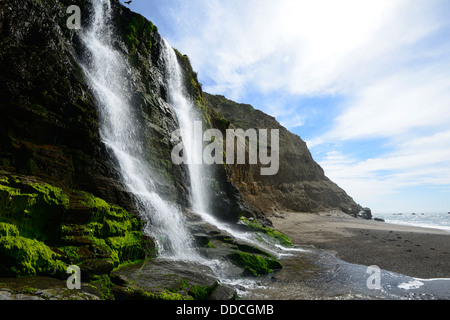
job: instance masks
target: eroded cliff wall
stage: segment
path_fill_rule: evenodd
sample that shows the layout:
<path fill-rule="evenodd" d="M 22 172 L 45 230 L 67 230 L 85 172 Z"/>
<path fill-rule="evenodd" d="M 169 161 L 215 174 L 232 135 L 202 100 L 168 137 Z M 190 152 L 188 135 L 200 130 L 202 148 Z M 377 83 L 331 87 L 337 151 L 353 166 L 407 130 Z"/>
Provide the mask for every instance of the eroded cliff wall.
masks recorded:
<path fill-rule="evenodd" d="M 261 175 L 261 165 L 239 164 L 228 165 L 230 172 L 231 178 L 247 202 L 259 210 L 267 214 L 274 212 L 286 210 L 298 212 L 316 212 L 332 210 L 340 210 L 351 215 L 355 215 L 361 211 L 361 207 L 342 189 L 326 177 L 323 169 L 314 160 L 304 141 L 298 136 L 290 132 L 278 123 L 276 119 L 254 108 L 250 105 L 237 103 L 218 95 L 213 95 L 205 93 L 204 96 L 208 106 L 215 110 L 228 124 L 230 129 L 279 129 L 279 172 L 274 175 Z"/>

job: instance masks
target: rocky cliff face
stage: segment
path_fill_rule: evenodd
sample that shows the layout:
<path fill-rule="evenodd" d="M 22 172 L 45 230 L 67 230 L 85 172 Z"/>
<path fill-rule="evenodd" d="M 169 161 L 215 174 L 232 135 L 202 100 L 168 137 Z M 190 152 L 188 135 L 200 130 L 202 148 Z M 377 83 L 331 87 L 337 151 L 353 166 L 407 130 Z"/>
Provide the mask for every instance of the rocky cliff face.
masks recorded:
<path fill-rule="evenodd" d="M 0 273 L 6 275 L 65 274 L 64 264 L 81 264 L 87 274 L 104 273 L 124 262 L 143 258 L 154 249 L 151 239 L 147 239 L 141 234 L 142 223 L 137 217 L 131 194 L 123 186 L 114 160 L 100 138 L 96 104 L 79 63 L 83 60 L 83 51 L 76 31 L 66 28 L 67 8 L 74 1 L 1 1 L 0 3 L 0 88 L 0 218 L 2 233 Z M 121 7 L 117 6 L 117 19 L 131 20 L 133 16 L 129 11 L 122 14 Z M 76 1 L 85 12 L 89 13 L 89 4 L 84 1 Z M 155 107 L 155 116 L 166 111 Z M 128 49 L 124 43 L 117 43 L 124 50 Z M 89 19 L 89 15 L 83 15 L 84 23 Z M 143 108 L 146 103 L 142 102 L 139 107 Z M 170 190 L 176 190 L 175 184 Z"/>
<path fill-rule="evenodd" d="M 106 274 L 119 265 L 154 255 L 155 245 L 152 240 L 142 234 L 144 221 L 140 220 L 133 196 L 123 184 L 115 158 L 100 137 L 98 104 L 82 70 L 82 63 L 89 63 L 89 58 L 80 38 L 80 31 L 66 28 L 67 9 L 71 4 L 81 7 L 82 29 L 90 23 L 92 11 L 90 1 L 68 1 L 0 0 L 0 222 L 0 276 L 18 276 L 44 274 L 65 277 L 65 265 L 80 264 L 87 275 Z M 111 25 L 116 35 L 114 46 L 128 61 L 130 70 L 123 80 L 132 93 L 128 98 L 140 121 L 139 127 L 148 165 L 156 175 L 155 180 L 162 196 L 183 206 L 188 205 L 189 183 L 185 167 L 173 165 L 171 159 L 171 133 L 179 127 L 174 112 L 168 103 L 168 88 L 162 51 L 162 39 L 154 25 L 140 15 L 132 12 L 117 1 L 112 1 L 113 12 Z M 212 170 L 210 179 L 216 188 L 214 205 L 221 218 L 235 221 L 246 209 L 236 188 L 229 182 L 225 170 Z M 179 61 L 184 71 L 186 90 L 204 116 L 205 125 L 212 126 L 210 111 L 206 110 L 200 85 L 187 57 L 177 52 Z"/>
<path fill-rule="evenodd" d="M 66 6 L 61 2 L 55 3 L 32 1 L 1 1 L 2 26 L 0 30 L 1 47 L 0 78 L 1 84 L 0 103 L 0 139 L 1 143 L 0 160 L 1 168 L 6 171 L 35 176 L 47 181 L 64 187 L 81 189 L 95 193 L 109 201 L 122 204 L 128 203 L 128 196 L 118 182 L 118 176 L 108 152 L 100 139 L 97 113 L 94 100 L 81 71 L 76 50 L 76 34 L 65 27 L 66 16 L 65 12 Z"/>
<path fill-rule="evenodd" d="M 112 270 L 127 263 L 154 256 L 156 250 L 154 241 L 142 233 L 145 221 L 141 221 L 133 196 L 122 183 L 115 158 L 100 137 L 98 104 L 83 72 L 82 64 L 89 61 L 78 31 L 66 28 L 67 7 L 78 4 L 82 12 L 82 28 L 89 24 L 92 12 L 89 1 L 81 0 L 40 1 L 30 0 L 0 0 L 0 276 L 52 275 L 64 279 L 66 265 L 78 264 L 90 279 L 111 274 Z M 205 128 L 227 129 L 227 121 L 239 128 L 280 128 L 282 149 L 279 175 L 272 177 L 258 176 L 258 166 L 231 166 L 219 165 L 211 167 L 208 180 L 211 184 L 213 209 L 218 219 L 236 222 L 240 216 L 257 217 L 274 210 L 314 211 L 337 208 L 352 213 L 358 206 L 339 188 L 325 177 L 321 168 L 313 161 L 304 142 L 284 129 L 272 118 L 248 106 L 242 106 L 223 98 L 203 93 L 188 57 L 176 52 L 184 73 L 186 92 L 201 112 Z M 133 93 L 128 98 L 140 121 L 139 127 L 148 165 L 154 169 L 161 196 L 182 206 L 187 207 L 190 189 L 186 167 L 173 165 L 171 158 L 171 134 L 178 126 L 175 114 L 169 104 L 161 37 L 152 23 L 113 0 L 113 15 L 111 23 L 117 35 L 114 46 L 128 61 L 130 70 L 123 80 Z M 260 252 L 237 243 L 216 230 L 198 227 L 196 238 L 204 250 L 210 249 L 211 241 L 227 250 L 232 245 L 239 249 L 235 256 L 243 259 L 243 251 Z M 141 298 L 142 292 L 132 291 Z M 258 261 L 266 261 L 258 255 Z"/>
<path fill-rule="evenodd" d="M 261 175 L 261 165 L 236 165 L 228 165 L 233 183 L 235 184 L 247 202 L 259 210 L 267 214 L 284 210 L 299 212 L 316 212 L 332 210 L 339 210 L 352 215 L 358 214 L 362 208 L 338 186 L 325 176 L 324 171 L 313 159 L 305 143 L 301 138 L 285 129 L 272 117 L 246 104 L 240 104 L 229 100 L 222 96 L 212 95 L 205 93 L 204 95 L 208 105 L 218 113 L 228 124 L 230 129 L 278 129 L 280 133 L 279 172 L 275 175 Z"/>

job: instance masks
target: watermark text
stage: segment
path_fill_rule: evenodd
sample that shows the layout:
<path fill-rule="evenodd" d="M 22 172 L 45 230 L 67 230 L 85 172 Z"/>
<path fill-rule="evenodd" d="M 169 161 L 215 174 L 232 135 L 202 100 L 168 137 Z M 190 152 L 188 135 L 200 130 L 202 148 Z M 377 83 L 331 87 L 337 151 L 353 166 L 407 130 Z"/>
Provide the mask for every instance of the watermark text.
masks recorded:
<path fill-rule="evenodd" d="M 249 129 L 245 131 L 242 129 L 227 129 L 225 138 L 220 130 L 216 129 L 208 129 L 203 133 L 202 122 L 197 120 L 194 124 L 192 139 L 189 141 L 182 141 L 181 129 L 175 130 L 172 134 L 172 141 L 178 143 L 172 150 L 171 156 L 172 160 L 175 165 L 188 164 L 188 165 L 215 164 L 223 164 L 226 156 L 225 164 L 261 164 L 260 174 L 265 176 L 276 175 L 279 170 L 279 129 L 274 129 L 270 130 L 266 129 Z M 204 142 L 209 144 L 204 147 Z M 269 138 L 269 130 L 270 132 L 270 141 Z"/>
<path fill-rule="evenodd" d="M 368 290 L 381 290 L 381 269 L 377 266 L 369 266 L 366 271 L 366 273 L 370 275 L 366 282 Z"/>
<path fill-rule="evenodd" d="M 73 290 L 75 289 L 80 290 L 81 288 L 81 271 L 79 267 L 75 265 L 72 265 L 67 268 L 66 273 L 70 274 L 66 282 L 66 285 L 69 290 Z"/>
<path fill-rule="evenodd" d="M 66 14 L 73 14 L 67 19 L 66 24 L 67 28 L 71 30 L 75 29 L 76 30 L 82 29 L 81 28 L 81 10 L 79 6 L 75 5 L 72 5 L 67 8 Z"/>

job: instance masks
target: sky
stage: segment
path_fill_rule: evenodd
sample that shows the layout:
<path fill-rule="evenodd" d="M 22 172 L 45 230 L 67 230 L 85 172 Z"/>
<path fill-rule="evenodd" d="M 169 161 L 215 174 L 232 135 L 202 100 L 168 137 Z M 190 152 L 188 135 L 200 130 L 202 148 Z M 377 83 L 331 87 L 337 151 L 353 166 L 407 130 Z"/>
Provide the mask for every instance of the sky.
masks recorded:
<path fill-rule="evenodd" d="M 314 158 L 324 169 L 327 176 L 345 190 L 357 203 L 371 208 L 373 212 L 450 212 L 450 0 L 171 0 L 134 0 L 128 7 L 149 19 L 157 26 L 160 33 L 172 46 L 188 56 L 206 92 L 223 95 L 232 100 L 249 104 L 275 117 L 282 125 L 305 140 Z"/>

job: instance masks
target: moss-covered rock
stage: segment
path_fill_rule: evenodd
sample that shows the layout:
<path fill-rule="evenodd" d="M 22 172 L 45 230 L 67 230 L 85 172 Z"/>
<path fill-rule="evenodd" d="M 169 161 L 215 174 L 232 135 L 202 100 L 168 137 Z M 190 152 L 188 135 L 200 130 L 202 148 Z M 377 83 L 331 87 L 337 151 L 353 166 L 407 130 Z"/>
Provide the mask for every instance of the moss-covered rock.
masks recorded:
<path fill-rule="evenodd" d="M 0 221 L 2 221 L 17 225 L 22 235 L 32 239 L 37 239 L 41 241 L 54 241 L 60 237 L 59 233 L 63 212 L 69 208 L 69 198 L 60 188 L 52 186 L 48 184 L 24 177 L 14 176 L 4 177 L 0 182 Z"/>
<path fill-rule="evenodd" d="M 257 232 L 259 232 L 268 236 L 276 241 L 280 244 L 287 247 L 293 247 L 293 245 L 290 239 L 284 234 L 272 228 L 263 226 L 263 224 L 257 220 L 253 219 L 248 219 L 242 216 L 239 220 L 249 227 Z"/>
<path fill-rule="evenodd" d="M 129 49 L 130 54 L 135 54 L 140 44 L 142 45 L 141 50 L 151 50 L 152 45 L 151 38 L 153 31 L 158 29 L 149 21 L 142 16 L 137 14 L 136 15 L 132 16 L 125 28 L 126 32 L 125 39 L 127 45 Z"/>
<path fill-rule="evenodd" d="M 72 200 L 71 209 L 67 214 L 65 222 L 70 222 L 63 225 L 62 246 L 57 249 L 66 253 L 65 257 L 72 263 L 79 263 L 86 260 L 93 259 L 106 259 L 111 263 L 113 267 L 117 267 L 122 264 L 143 259 L 147 256 L 152 256 L 156 254 L 154 242 L 141 234 L 142 224 L 140 219 L 122 208 L 108 203 L 101 199 L 86 192 L 72 190 L 71 193 Z"/>
<path fill-rule="evenodd" d="M 53 274 L 61 271 L 63 265 L 79 264 L 89 275 L 108 273 L 114 268 L 127 263 L 141 260 L 156 253 L 154 242 L 141 233 L 142 224 L 140 219 L 122 208 L 111 204 L 87 192 L 76 190 L 65 190 L 41 181 L 34 177 L 17 175 L 0 172 L 0 256 L 4 261 L 0 272 L 17 276 L 41 274 Z"/>
<path fill-rule="evenodd" d="M 244 269 L 244 275 L 258 276 L 265 275 L 271 273 L 276 270 L 282 269 L 282 265 L 278 260 L 259 255 L 253 254 L 238 251 L 229 255 L 230 260 L 236 265 Z"/>
<path fill-rule="evenodd" d="M 208 267 L 193 262 L 181 261 L 174 262 L 157 259 L 151 259 L 143 263 L 130 265 L 114 271 L 112 274 L 112 280 L 115 285 L 112 290 L 117 300 L 201 300 L 216 299 L 220 296 L 223 299 L 231 299 L 235 298 L 235 290 L 220 283 Z"/>
<path fill-rule="evenodd" d="M 52 275 L 60 275 L 64 273 L 66 269 L 65 264 L 59 260 L 59 256 L 46 245 L 42 242 L 35 239 L 31 239 L 20 236 L 19 230 L 13 225 L 5 223 L 0 223 L 0 272 L 3 271 L 8 275 L 19 276 Z"/>

